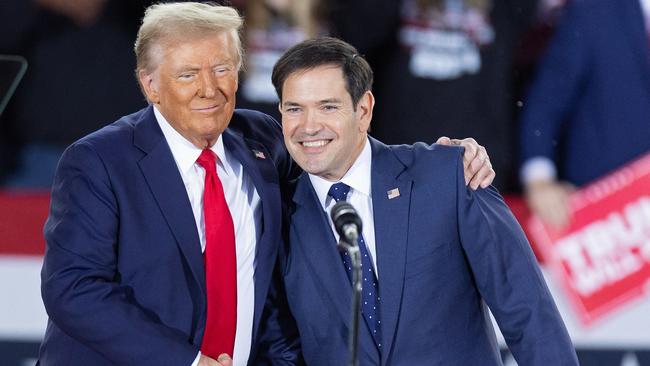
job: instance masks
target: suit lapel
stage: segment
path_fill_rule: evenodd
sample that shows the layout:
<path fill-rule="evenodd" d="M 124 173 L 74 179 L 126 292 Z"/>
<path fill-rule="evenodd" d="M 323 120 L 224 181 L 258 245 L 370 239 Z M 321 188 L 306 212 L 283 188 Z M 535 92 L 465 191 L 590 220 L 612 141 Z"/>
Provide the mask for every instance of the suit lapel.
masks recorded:
<path fill-rule="evenodd" d="M 155 119 L 153 108 L 149 107 L 135 128 L 134 144 L 147 154 L 138 164 L 184 256 L 188 262 L 194 278 L 199 284 L 205 299 L 205 272 L 203 258 L 193 213 L 186 190 L 170 149 Z M 250 176 L 262 202 L 262 224 L 256 247 L 255 292 L 253 341 L 254 343 L 271 279 L 279 242 L 279 230 L 272 230 L 281 226 L 280 195 L 276 170 L 270 158 L 271 156 L 264 146 L 228 129 L 223 132 L 224 146 L 242 164 L 244 172 Z M 255 157 L 255 152 L 262 152 L 265 158 Z M 206 320 L 200 319 L 200 325 Z"/>
<path fill-rule="evenodd" d="M 269 153 L 264 146 L 255 141 L 244 138 L 241 134 L 234 132 L 230 129 L 226 129 L 222 134 L 225 148 L 230 153 L 242 164 L 244 172 L 251 178 L 260 198 L 262 206 L 262 223 L 256 246 L 255 289 L 253 333 L 253 344 L 254 344 L 273 272 L 275 261 L 277 257 L 278 244 L 280 239 L 279 235 L 273 235 L 281 225 L 280 194 L 277 178 L 274 178 L 277 174 Z M 264 158 L 256 156 L 256 152 L 262 152 Z"/>
<path fill-rule="evenodd" d="M 293 200 L 296 204 L 296 208 L 291 218 L 291 225 L 292 231 L 297 236 L 297 240 L 292 240 L 291 246 L 298 247 L 313 269 L 313 273 L 320 282 L 344 323 L 348 326 L 350 315 L 351 291 L 350 282 L 345 271 L 329 222 L 314 190 L 307 174 L 303 173 L 299 178 Z"/>
<path fill-rule="evenodd" d="M 307 174 L 303 173 L 299 178 L 293 200 L 296 204 L 296 209 L 291 218 L 291 246 L 296 247 L 302 252 L 302 257 L 306 258 L 312 269 L 311 274 L 314 275 L 320 287 L 334 306 L 336 314 L 340 317 L 339 321 L 344 325 L 346 338 L 350 328 L 352 288 L 343 265 L 341 257 L 336 245 L 336 241 L 326 214 L 323 210 Z M 359 350 L 366 355 L 359 355 L 361 360 L 370 360 L 379 362 L 377 348 L 362 317 L 359 326 Z M 318 301 L 317 297 L 314 301 Z"/>
<path fill-rule="evenodd" d="M 146 153 L 145 157 L 140 160 L 138 164 L 153 195 L 189 266 L 194 278 L 200 285 L 201 292 L 205 298 L 205 273 L 199 238 L 193 213 L 185 187 L 170 149 L 155 119 L 153 108 L 149 107 L 145 112 L 143 117 L 135 127 L 134 138 L 134 144 Z"/>
<path fill-rule="evenodd" d="M 648 32 L 645 26 L 645 21 L 639 0 L 626 0 L 616 4 L 614 11 L 619 11 L 622 13 L 615 17 L 620 22 L 620 26 L 625 32 L 630 43 L 636 54 L 636 58 L 642 71 L 645 81 L 645 85 L 650 89 L 650 54 Z"/>
<path fill-rule="evenodd" d="M 373 154 L 372 163 L 372 196 L 378 271 L 379 275 L 379 292 L 381 299 L 381 310 L 383 346 L 382 355 L 390 355 L 396 330 L 402 301 L 408 233 L 410 200 L 412 181 L 405 171 L 405 167 L 387 146 L 371 138 L 371 142 Z M 382 364 L 386 363 L 387 357 L 382 357 Z"/>

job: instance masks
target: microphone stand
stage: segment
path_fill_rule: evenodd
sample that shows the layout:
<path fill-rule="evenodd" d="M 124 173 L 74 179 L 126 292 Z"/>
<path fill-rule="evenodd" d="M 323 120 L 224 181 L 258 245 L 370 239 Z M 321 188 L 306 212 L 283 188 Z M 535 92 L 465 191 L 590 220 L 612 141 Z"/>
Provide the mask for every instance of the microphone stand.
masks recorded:
<path fill-rule="evenodd" d="M 339 244 L 339 250 L 343 251 L 343 250 L 347 251 L 352 263 L 352 288 L 353 290 L 351 306 L 351 324 L 349 332 L 349 349 L 350 359 L 349 366 L 358 366 L 358 344 L 360 313 L 360 306 L 362 290 L 361 256 L 356 237 L 349 239 L 354 239 L 352 243 L 348 243 L 342 235 Z"/>

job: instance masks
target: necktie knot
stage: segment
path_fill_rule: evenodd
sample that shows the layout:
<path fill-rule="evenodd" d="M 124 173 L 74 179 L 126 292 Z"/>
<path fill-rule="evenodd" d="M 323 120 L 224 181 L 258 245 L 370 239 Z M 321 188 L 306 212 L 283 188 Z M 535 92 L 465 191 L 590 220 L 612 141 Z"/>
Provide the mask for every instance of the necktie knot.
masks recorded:
<path fill-rule="evenodd" d="M 207 172 L 216 172 L 216 161 L 215 154 L 209 149 L 204 149 L 197 160 L 197 163 L 202 166 L 205 170 Z"/>
<path fill-rule="evenodd" d="M 344 183 L 339 182 L 332 185 L 328 191 L 328 195 L 331 197 L 337 202 L 341 201 L 341 200 L 345 201 L 350 190 L 350 186 Z"/>

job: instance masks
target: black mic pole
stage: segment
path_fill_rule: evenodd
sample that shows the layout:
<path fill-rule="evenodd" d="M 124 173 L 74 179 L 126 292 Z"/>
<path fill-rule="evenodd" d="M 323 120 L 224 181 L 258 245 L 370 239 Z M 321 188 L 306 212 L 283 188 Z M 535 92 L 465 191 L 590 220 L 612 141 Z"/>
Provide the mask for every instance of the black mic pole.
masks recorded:
<path fill-rule="evenodd" d="M 331 216 L 336 229 L 340 236 L 338 246 L 339 250 L 347 252 L 351 260 L 352 268 L 352 289 L 353 291 L 351 305 L 351 323 L 348 336 L 350 357 L 349 366 L 358 366 L 358 346 L 361 296 L 362 292 L 361 254 L 358 245 L 358 234 L 361 230 L 361 222 L 354 208 L 348 202 L 339 202 L 331 209 Z"/>
<path fill-rule="evenodd" d="M 352 263 L 352 288 L 353 290 L 351 308 L 351 326 L 349 332 L 349 338 L 350 366 L 358 366 L 358 339 L 360 316 L 360 306 L 362 289 L 361 274 L 361 260 L 360 251 L 355 238 L 355 243 L 353 246 L 341 237 L 339 244 L 339 249 L 347 251 Z"/>

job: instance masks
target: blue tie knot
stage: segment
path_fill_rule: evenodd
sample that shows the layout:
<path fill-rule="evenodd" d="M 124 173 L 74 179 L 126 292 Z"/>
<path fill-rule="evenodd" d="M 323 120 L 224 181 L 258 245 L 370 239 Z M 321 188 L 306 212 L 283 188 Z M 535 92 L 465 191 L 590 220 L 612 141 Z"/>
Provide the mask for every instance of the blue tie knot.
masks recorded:
<path fill-rule="evenodd" d="M 344 183 L 339 182 L 332 185 L 329 190 L 328 195 L 331 197 L 337 202 L 342 201 L 340 200 L 346 201 L 347 196 L 350 190 L 350 186 Z"/>

